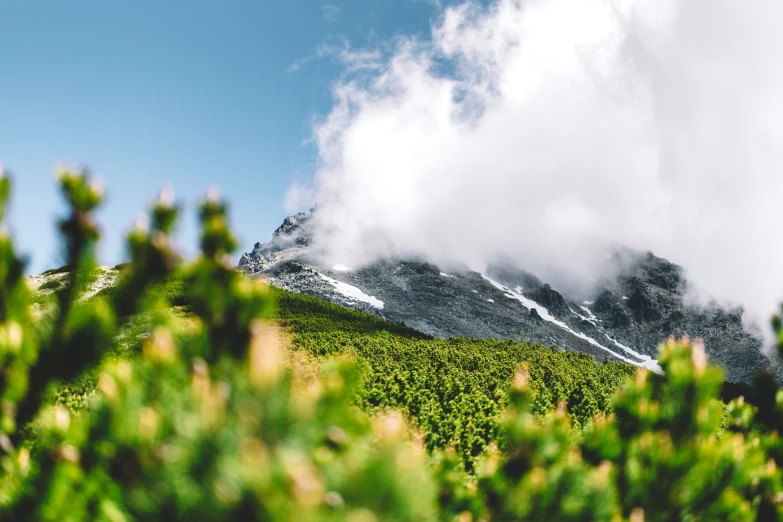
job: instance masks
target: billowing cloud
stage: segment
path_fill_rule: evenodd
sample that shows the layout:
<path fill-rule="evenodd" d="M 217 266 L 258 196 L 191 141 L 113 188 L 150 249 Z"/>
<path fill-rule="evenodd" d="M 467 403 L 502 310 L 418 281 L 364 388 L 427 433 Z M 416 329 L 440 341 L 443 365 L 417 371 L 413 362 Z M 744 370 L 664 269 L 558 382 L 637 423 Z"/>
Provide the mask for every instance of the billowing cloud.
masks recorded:
<path fill-rule="evenodd" d="M 472 2 L 444 10 L 427 40 L 400 37 L 391 51 L 356 75 L 347 74 L 334 86 L 334 107 L 313 129 L 321 161 L 311 185 L 319 206 L 320 238 L 334 260 L 352 266 L 389 254 L 422 256 L 434 260 L 461 259 L 478 268 L 497 254 L 512 255 L 535 271 L 595 273 L 605 261 L 605 246 L 618 244 L 653 251 L 685 266 L 692 281 L 714 298 L 741 303 L 758 318 L 767 318 L 783 295 L 783 30 L 783 4 L 777 0 L 500 0 L 487 7 Z"/>

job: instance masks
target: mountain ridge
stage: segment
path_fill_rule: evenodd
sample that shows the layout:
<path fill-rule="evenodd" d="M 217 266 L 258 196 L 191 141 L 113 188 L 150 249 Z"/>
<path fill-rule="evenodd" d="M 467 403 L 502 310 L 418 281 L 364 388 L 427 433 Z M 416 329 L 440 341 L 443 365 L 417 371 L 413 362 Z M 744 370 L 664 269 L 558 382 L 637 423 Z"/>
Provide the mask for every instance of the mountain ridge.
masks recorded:
<path fill-rule="evenodd" d="M 615 276 L 601 280 L 590 299 L 581 299 L 542 280 L 512 260 L 507 259 L 488 265 L 482 273 L 465 267 L 443 270 L 437 265 L 418 259 L 386 258 L 354 269 L 341 265 L 324 266 L 314 246 L 312 212 L 288 216 L 267 243 L 255 243 L 253 250 L 240 258 L 238 267 L 253 277 L 261 277 L 286 290 L 314 295 L 329 301 L 365 311 L 438 338 L 465 337 L 528 340 L 590 354 L 598 361 L 609 360 L 620 361 L 657 370 L 657 346 L 670 335 L 703 337 L 711 360 L 725 367 L 727 382 L 749 382 L 758 371 L 769 366 L 771 361 L 764 354 L 762 336 L 743 321 L 741 309 L 689 304 L 684 298 L 688 285 L 683 268 L 649 252 L 618 250 L 610 260 L 616 267 Z"/>

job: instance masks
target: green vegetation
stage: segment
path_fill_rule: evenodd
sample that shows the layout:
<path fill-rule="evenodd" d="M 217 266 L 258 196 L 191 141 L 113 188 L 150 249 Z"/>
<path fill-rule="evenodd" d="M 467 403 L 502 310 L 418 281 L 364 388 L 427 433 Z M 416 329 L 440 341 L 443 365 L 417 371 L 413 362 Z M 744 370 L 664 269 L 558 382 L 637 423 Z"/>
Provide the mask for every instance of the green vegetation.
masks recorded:
<path fill-rule="evenodd" d="M 47 281 L 40 286 L 38 290 L 57 290 L 63 287 L 62 283 L 59 280 L 53 279 Z"/>
<path fill-rule="evenodd" d="M 499 418 L 508 404 L 511 380 L 521 363 L 527 363 L 533 397 L 530 410 L 540 417 L 551 411 L 561 402 L 566 404 L 574 422 L 579 426 L 586 424 L 598 413 L 611 411 L 611 397 L 634 371 L 633 367 L 617 363 L 599 364 L 589 355 L 512 341 L 451 339 L 447 340 L 431 339 L 415 331 L 389 323 L 373 316 L 328 303 L 314 297 L 277 290 L 281 324 L 291 331 L 291 347 L 319 357 L 349 355 L 357 359 L 363 367 L 364 385 L 358 402 L 368 411 L 394 409 L 404 412 L 422 430 L 428 451 L 451 448 L 461 456 L 466 466 L 471 469 L 488 444 L 499 439 Z"/>
<path fill-rule="evenodd" d="M 225 260 L 236 244 L 227 227 L 225 206 L 213 196 L 201 205 L 201 257 L 182 266 L 168 239 L 178 213 L 165 196 L 152 208 L 151 229 L 135 229 L 127 238 L 133 263 L 122 267 L 120 284 L 80 299 L 98 276 L 93 254 L 99 236 L 91 214 L 102 198 L 82 173 L 64 173 L 59 180 L 72 213 L 60 222 L 68 257 L 62 288 L 52 293 L 52 303 L 33 313 L 33 298 L 25 283 L 23 266 L 8 235 L 0 234 L 0 519 L 25 521 L 236 520 L 407 521 L 780 520 L 783 497 L 782 465 L 783 391 L 765 374 L 753 386 L 755 405 L 739 400 L 720 402 L 722 370 L 708 365 L 702 345 L 684 340 L 664 345 L 659 358 L 663 375 L 540 346 L 506 341 L 436 340 L 399 326 L 309 297 L 278 291 L 239 275 Z M 10 191 L 8 178 L 0 176 L 0 220 Z M 772 323 L 783 347 L 783 320 Z"/>
<path fill-rule="evenodd" d="M 486 339 L 433 339 L 415 330 L 386 321 L 375 316 L 329 303 L 315 297 L 270 288 L 271 296 L 277 304 L 274 316 L 289 335 L 289 349 L 320 359 L 346 355 L 357 360 L 362 368 L 362 382 L 356 402 L 369 414 L 391 409 L 403 412 L 422 433 L 428 451 L 452 449 L 462 458 L 461 465 L 470 471 L 491 442 L 500 440 L 499 418 L 508 405 L 511 379 L 522 362 L 529 364 L 530 382 L 535 398 L 531 405 L 533 413 L 541 417 L 564 402 L 577 428 L 586 425 L 598 412 L 611 412 L 611 398 L 628 376 L 633 375 L 634 367 L 617 363 L 598 363 L 588 355 L 527 343 Z M 182 273 L 176 272 L 162 283 L 152 284 L 149 291 L 164 298 L 187 317 L 190 303 Z M 142 322 L 133 331 L 130 339 L 141 337 L 151 326 Z M 118 290 L 108 286 L 98 294 L 111 300 Z M 58 399 L 64 403 L 80 405 L 82 400 L 74 401 L 66 394 Z M 71 387 L 77 393 L 83 393 L 83 386 Z"/>
<path fill-rule="evenodd" d="M 65 265 L 58 268 L 51 269 L 44 272 L 40 275 L 47 276 L 62 274 L 66 274 L 71 272 L 72 267 L 69 265 Z"/>

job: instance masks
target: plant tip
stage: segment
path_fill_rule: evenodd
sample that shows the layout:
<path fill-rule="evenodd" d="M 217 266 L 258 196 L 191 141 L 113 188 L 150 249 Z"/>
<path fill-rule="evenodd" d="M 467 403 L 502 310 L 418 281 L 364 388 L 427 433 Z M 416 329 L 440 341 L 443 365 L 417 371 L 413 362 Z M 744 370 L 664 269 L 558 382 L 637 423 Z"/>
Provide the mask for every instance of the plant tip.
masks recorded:
<path fill-rule="evenodd" d="M 218 202 L 220 198 L 220 190 L 215 184 L 208 189 L 207 196 L 207 201 L 214 204 Z"/>
<path fill-rule="evenodd" d="M 54 168 L 54 173 L 56 181 L 61 181 L 73 175 L 73 173 L 77 171 L 73 166 L 68 164 L 64 162 L 58 162 Z"/>
<path fill-rule="evenodd" d="M 145 214 L 138 214 L 134 227 L 136 232 L 145 233 L 149 230 L 149 217 Z"/>
<path fill-rule="evenodd" d="M 168 207 L 172 206 L 174 201 L 174 189 L 172 184 L 166 183 L 161 189 L 159 194 L 158 203 L 163 206 Z"/>
<path fill-rule="evenodd" d="M 98 196 L 102 196 L 104 192 L 104 181 L 102 176 L 98 175 L 97 174 L 90 184 L 90 189 L 92 193 Z"/>

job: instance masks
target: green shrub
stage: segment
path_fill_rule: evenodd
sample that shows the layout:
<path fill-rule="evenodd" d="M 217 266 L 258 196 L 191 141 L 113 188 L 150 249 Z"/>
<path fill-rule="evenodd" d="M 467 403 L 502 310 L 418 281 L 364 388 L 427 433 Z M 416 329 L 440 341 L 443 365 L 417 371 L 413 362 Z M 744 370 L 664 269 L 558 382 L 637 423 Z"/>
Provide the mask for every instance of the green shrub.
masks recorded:
<path fill-rule="evenodd" d="M 56 290 L 61 288 L 62 287 L 62 283 L 56 279 L 52 279 L 45 282 L 39 287 L 39 290 Z"/>
<path fill-rule="evenodd" d="M 40 275 L 47 276 L 70 273 L 72 270 L 72 266 L 68 265 L 65 265 L 58 268 L 51 269 L 44 272 Z"/>
<path fill-rule="evenodd" d="M 22 264 L 8 235 L 0 232 L 0 519 L 25 521 L 228 520 L 418 521 L 422 520 L 561 521 L 779 520 L 783 498 L 781 479 L 783 394 L 767 374 L 754 382 L 755 405 L 737 399 L 726 405 L 720 401 L 722 370 L 708 366 L 702 345 L 671 341 L 660 350 L 661 375 L 621 365 L 602 365 L 582 355 L 508 341 L 436 340 L 387 322 L 310 298 L 272 290 L 263 283 L 241 277 L 225 260 L 236 244 L 226 225 L 226 207 L 213 196 L 201 205 L 201 257 L 182 266 L 168 239 L 178 212 L 165 195 L 152 209 L 151 228 L 131 231 L 128 241 L 131 258 L 118 287 L 88 299 L 78 299 L 96 275 L 94 256 L 98 233 L 91 216 L 102 196 L 82 173 L 63 173 L 59 182 L 72 213 L 60 222 L 70 267 L 54 307 L 33 315 Z M 144 325 L 134 348 L 118 355 L 117 341 L 142 317 Z M 0 220 L 10 191 L 9 179 L 0 175 Z M 319 371 L 305 371 L 295 357 L 319 362 Z M 187 304 L 187 314 L 171 313 L 172 300 Z M 772 322 L 783 346 L 783 321 Z"/>
<path fill-rule="evenodd" d="M 0 339 L 4 380 L 0 384 L 3 395 L 3 480 L 0 486 L 0 514 L 12 520 L 222 520 L 229 519 L 322 520 L 356 519 L 419 520 L 436 518 L 433 481 L 427 472 L 425 453 L 408 445 L 404 418 L 393 413 L 368 420 L 351 405 L 360 376 L 351 361 L 332 361 L 324 367 L 320 379 L 304 387 L 286 366 L 276 327 L 265 320 L 275 309 L 267 286 L 243 278 L 224 262 L 236 243 L 226 229 L 225 207 L 213 198 L 202 204 L 202 258 L 182 268 L 167 239 L 177 211 L 164 201 L 153 207 L 152 231 L 135 229 L 128 238 L 133 264 L 115 291 L 84 301 L 75 299 L 91 280 L 96 232 L 90 214 L 101 199 L 82 174 L 64 174 L 60 180 L 73 212 L 61 225 L 75 271 L 68 273 L 74 289 L 62 295 L 50 318 L 52 326 L 36 334 L 21 265 L 7 237 L 0 237 L 0 275 L 4 277 Z M 139 314 L 147 315 L 152 331 L 137 357 L 108 361 L 99 369 L 97 391 L 78 414 L 61 405 L 48 406 L 46 390 L 57 381 L 69 381 L 97 364 L 121 326 Z M 182 320 L 169 312 L 170 278 L 175 271 L 189 290 L 192 315 Z"/>

